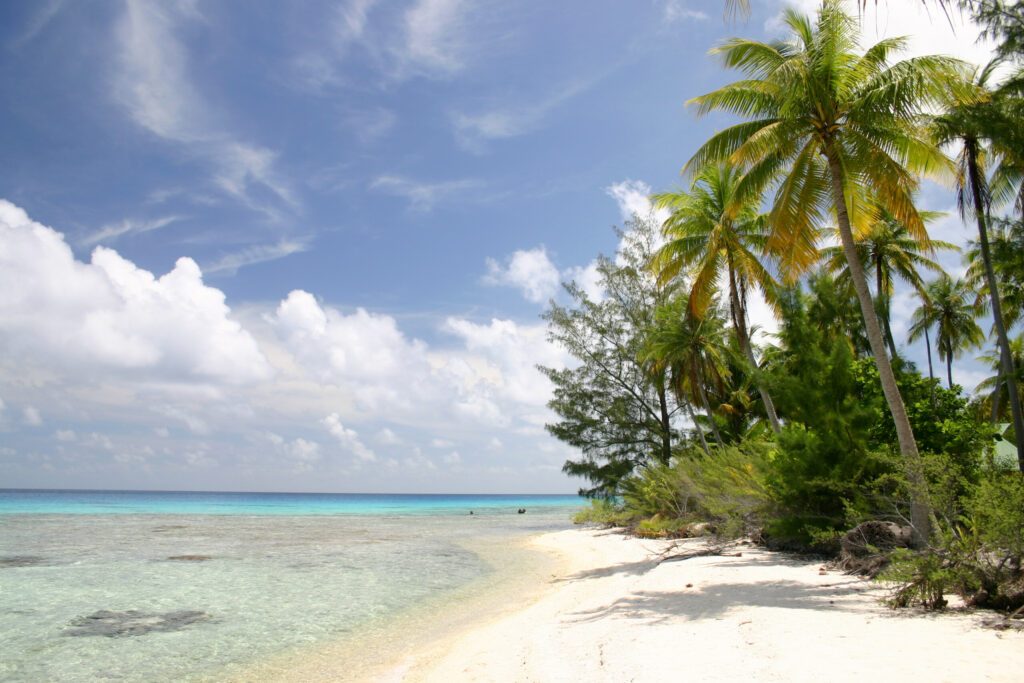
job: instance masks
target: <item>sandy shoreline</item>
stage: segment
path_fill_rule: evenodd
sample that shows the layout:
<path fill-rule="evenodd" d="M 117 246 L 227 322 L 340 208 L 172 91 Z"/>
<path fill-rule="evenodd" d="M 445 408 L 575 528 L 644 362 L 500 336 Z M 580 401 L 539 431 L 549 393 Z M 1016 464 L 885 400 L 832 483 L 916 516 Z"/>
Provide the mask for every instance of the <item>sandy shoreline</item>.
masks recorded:
<path fill-rule="evenodd" d="M 403 658 L 375 679 L 399 681 L 734 681 L 738 680 L 815 681 L 1021 681 L 1024 670 L 1024 632 L 997 632 L 979 627 L 985 615 L 960 613 L 933 615 L 893 611 L 877 603 L 885 589 L 857 578 L 819 570 L 820 565 L 746 546 L 737 549 L 741 556 L 711 556 L 658 564 L 656 555 L 665 545 L 605 532 L 573 530 L 538 536 L 532 544 L 562 558 L 544 592 L 511 613 L 478 624 Z"/>
<path fill-rule="evenodd" d="M 911 610 L 893 611 L 878 603 L 886 590 L 877 584 L 821 569 L 821 564 L 741 545 L 727 554 L 658 563 L 666 542 L 646 541 L 598 530 L 569 530 L 532 537 L 524 549 L 484 547 L 484 555 L 500 569 L 492 581 L 467 592 L 460 601 L 416 611 L 387 630 L 337 648 L 320 648 L 250 671 L 236 679 L 250 681 L 384 681 L 391 682 L 532 681 L 830 681 L 1021 681 L 1024 670 L 1024 632 L 997 632 L 980 626 L 987 613 L 924 614 Z M 686 542 L 680 552 L 702 547 L 697 540 Z"/>

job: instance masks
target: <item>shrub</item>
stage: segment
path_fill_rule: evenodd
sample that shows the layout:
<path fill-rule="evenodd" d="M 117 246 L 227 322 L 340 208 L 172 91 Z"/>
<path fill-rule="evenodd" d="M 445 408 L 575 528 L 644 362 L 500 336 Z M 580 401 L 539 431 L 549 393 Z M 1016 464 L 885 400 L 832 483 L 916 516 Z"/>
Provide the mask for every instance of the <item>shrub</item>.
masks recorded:
<path fill-rule="evenodd" d="M 573 524 L 592 524 L 606 526 L 627 526 L 633 522 L 633 516 L 614 503 L 603 499 L 592 499 L 590 507 L 581 509 L 573 515 L 572 520 Z"/>

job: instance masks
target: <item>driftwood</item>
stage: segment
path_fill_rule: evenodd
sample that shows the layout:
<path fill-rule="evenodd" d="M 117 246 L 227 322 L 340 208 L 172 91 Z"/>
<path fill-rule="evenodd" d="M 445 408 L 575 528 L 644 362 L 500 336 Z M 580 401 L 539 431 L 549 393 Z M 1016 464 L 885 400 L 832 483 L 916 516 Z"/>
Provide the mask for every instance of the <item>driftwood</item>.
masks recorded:
<path fill-rule="evenodd" d="M 658 565 L 665 562 L 672 562 L 683 561 L 699 557 L 716 556 L 733 556 L 738 557 L 743 555 L 739 552 L 735 553 L 726 553 L 725 551 L 730 548 L 735 546 L 735 542 L 717 543 L 710 544 L 704 548 L 698 549 L 676 554 L 670 554 L 680 546 L 674 543 L 659 554 Z"/>
<path fill-rule="evenodd" d="M 868 521 L 860 524 L 843 535 L 840 541 L 841 550 L 836 565 L 848 574 L 859 574 L 874 578 L 889 564 L 888 554 L 891 550 L 898 547 L 908 547 L 912 537 L 911 528 L 887 521 Z"/>

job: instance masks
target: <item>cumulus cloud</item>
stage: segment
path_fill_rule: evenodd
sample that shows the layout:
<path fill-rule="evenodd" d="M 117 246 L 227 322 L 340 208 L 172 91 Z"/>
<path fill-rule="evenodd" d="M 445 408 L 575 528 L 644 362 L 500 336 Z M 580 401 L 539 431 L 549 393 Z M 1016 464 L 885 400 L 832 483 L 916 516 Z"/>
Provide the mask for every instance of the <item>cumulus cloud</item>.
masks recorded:
<path fill-rule="evenodd" d="M 377 460 L 376 454 L 363 443 L 356 431 L 343 425 L 340 416 L 336 413 L 332 413 L 323 419 L 322 423 L 328 431 L 341 445 L 343 449 L 355 456 L 359 461 L 370 462 Z"/>
<path fill-rule="evenodd" d="M 518 250 L 502 265 L 492 258 L 486 259 L 487 273 L 483 280 L 484 284 L 512 286 L 519 289 L 527 300 L 536 303 L 544 303 L 557 292 L 560 282 L 559 272 L 547 254 L 545 247 L 541 246 L 528 250 Z"/>
<path fill-rule="evenodd" d="M 232 319 L 222 291 L 204 285 L 199 267 L 189 258 L 180 258 L 170 272 L 160 277 L 138 267 L 109 248 L 96 247 L 89 263 L 78 262 L 61 234 L 30 219 L 23 210 L 0 199 L 0 334 L 0 343 L 10 352 L 46 363 L 54 362 L 84 370 L 107 368 L 145 370 L 156 376 L 211 378 L 235 383 L 267 379 L 271 370 L 251 335 Z"/>
<path fill-rule="evenodd" d="M 630 221 L 635 215 L 644 218 L 652 217 L 661 225 L 669 216 L 668 210 L 663 208 L 655 209 L 650 199 L 652 189 L 646 182 L 628 179 L 614 184 L 607 188 L 607 192 L 618 204 L 623 221 Z"/>

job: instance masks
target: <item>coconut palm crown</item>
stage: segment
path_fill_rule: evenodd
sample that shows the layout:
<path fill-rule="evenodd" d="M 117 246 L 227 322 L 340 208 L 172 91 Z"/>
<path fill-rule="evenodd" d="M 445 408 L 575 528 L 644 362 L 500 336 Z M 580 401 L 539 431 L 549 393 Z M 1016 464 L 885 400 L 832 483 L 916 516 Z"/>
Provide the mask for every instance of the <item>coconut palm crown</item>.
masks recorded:
<path fill-rule="evenodd" d="M 661 227 L 667 242 L 655 254 L 652 267 L 662 282 L 677 278 L 682 272 L 692 275 L 688 306 L 690 316 L 703 317 L 718 290 L 721 277 L 726 276 L 730 315 L 743 355 L 753 368 L 759 367 L 749 338 L 748 295 L 751 289 L 759 290 L 771 304 L 776 301 L 778 285 L 766 265 L 769 261 L 765 256 L 767 236 L 766 220 L 758 212 L 756 202 L 751 201 L 740 207 L 735 203 L 735 191 L 743 177 L 739 169 L 727 164 L 714 164 L 701 170 L 689 191 L 663 193 L 652 196 L 655 204 L 672 211 Z M 758 388 L 771 428 L 777 433 L 780 427 L 773 403 L 763 382 L 758 382 Z"/>

